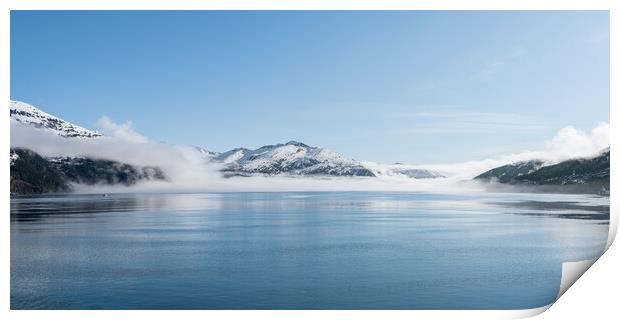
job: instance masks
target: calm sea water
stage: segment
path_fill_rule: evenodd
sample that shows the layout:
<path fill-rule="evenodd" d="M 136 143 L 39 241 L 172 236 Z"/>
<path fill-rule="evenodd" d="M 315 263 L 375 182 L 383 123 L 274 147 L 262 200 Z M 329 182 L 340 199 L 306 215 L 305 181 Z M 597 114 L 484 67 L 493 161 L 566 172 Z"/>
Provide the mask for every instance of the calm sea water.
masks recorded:
<path fill-rule="evenodd" d="M 404 193 L 320 193 L 133 194 L 53 196 L 11 199 L 11 309 L 514 309 L 540 307 L 554 301 L 559 289 L 562 262 L 595 258 L 602 253 L 607 237 L 609 213 L 609 198 L 567 195 L 495 194 L 455 195 Z"/>

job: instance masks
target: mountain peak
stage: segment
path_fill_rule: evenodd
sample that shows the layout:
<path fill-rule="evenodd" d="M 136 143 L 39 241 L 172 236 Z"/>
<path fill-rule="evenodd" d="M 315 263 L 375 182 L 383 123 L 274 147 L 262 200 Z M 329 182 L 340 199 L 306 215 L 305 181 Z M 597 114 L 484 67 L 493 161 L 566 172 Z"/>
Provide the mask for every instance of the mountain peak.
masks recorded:
<path fill-rule="evenodd" d="M 47 113 L 31 105 L 24 102 L 10 100 L 10 118 L 13 120 L 22 124 L 38 128 L 52 131 L 61 136 L 66 137 L 93 138 L 101 136 L 98 132 L 89 130 L 80 126 L 71 123 Z"/>
<path fill-rule="evenodd" d="M 288 141 L 285 145 L 292 145 L 305 148 L 309 148 L 311 147 L 301 142 L 296 141 L 294 140 L 290 140 L 292 141 Z"/>
<path fill-rule="evenodd" d="M 300 142 L 292 140 L 284 144 L 267 145 L 254 150 L 238 148 L 220 154 L 215 160 L 226 165 L 225 172 L 235 175 L 249 175 L 256 174 L 277 175 L 281 174 L 292 175 L 317 175 L 340 176 L 374 176 L 374 174 L 360 163 L 351 159 L 346 158 L 339 154 L 322 148 L 312 147 Z"/>

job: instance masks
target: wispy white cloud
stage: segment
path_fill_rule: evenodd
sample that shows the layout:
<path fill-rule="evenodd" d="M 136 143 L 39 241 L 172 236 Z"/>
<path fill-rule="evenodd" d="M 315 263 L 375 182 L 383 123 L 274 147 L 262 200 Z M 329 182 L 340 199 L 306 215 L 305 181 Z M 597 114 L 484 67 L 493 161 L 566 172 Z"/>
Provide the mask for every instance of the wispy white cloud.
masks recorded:
<path fill-rule="evenodd" d="M 170 180 L 163 182 L 149 182 L 130 188 L 102 186 L 86 187 L 81 191 L 90 192 L 97 189 L 124 192 L 147 191 L 268 191 L 351 190 L 401 190 L 438 191 L 461 190 L 462 186 L 461 181 L 468 180 L 489 169 L 512 162 L 538 159 L 552 163 L 571 158 L 594 156 L 604 148 L 609 146 L 610 132 L 609 123 L 601 123 L 589 132 L 582 131 L 571 126 L 564 127 L 553 137 L 541 144 L 541 149 L 532 151 L 526 150 L 519 152 L 482 160 L 450 164 L 432 164 L 413 166 L 412 167 L 437 171 L 449 175 L 448 179 L 429 179 L 425 180 L 381 178 L 306 178 L 260 177 L 224 179 L 219 172 L 221 165 L 210 164 L 196 148 L 151 142 L 145 137 L 126 126 L 116 131 L 123 138 L 106 136 L 95 139 L 67 139 L 46 130 L 36 129 L 11 120 L 11 146 L 29 148 L 45 156 L 86 156 L 114 160 L 135 165 L 152 165 L 161 167 Z M 134 133 L 145 139 L 135 139 Z"/>
<path fill-rule="evenodd" d="M 49 130 L 37 129 L 11 120 L 11 132 L 10 139 L 11 147 L 28 148 L 44 156 L 52 157 L 57 156 L 81 156 L 118 161 L 137 166 L 159 166 L 171 180 L 163 184 L 169 185 L 171 183 L 181 185 L 191 183 L 197 184 L 212 181 L 220 177 L 219 166 L 207 164 L 203 155 L 196 148 L 189 146 L 181 146 L 152 142 L 147 138 L 131 129 L 131 126 L 122 126 L 116 125 L 112 122 L 106 124 L 115 136 L 104 136 L 93 139 L 64 138 Z"/>
<path fill-rule="evenodd" d="M 595 156 L 610 145 L 610 128 L 609 123 L 603 122 L 596 126 L 589 132 L 577 129 L 572 126 L 566 126 L 558 131 L 554 137 L 542 143 L 542 148 L 538 150 L 523 150 L 519 152 L 499 156 L 495 158 L 451 164 L 422 165 L 418 167 L 443 172 L 450 175 L 456 179 L 470 179 L 483 172 L 498 166 L 521 161 L 540 160 L 550 164 L 557 163 L 568 159 L 581 158 L 589 158 Z"/>
<path fill-rule="evenodd" d="M 572 158 L 576 156 L 583 157 L 594 155 L 604 148 L 609 147 L 610 143 L 610 126 L 607 122 L 602 122 L 591 130 L 589 133 L 578 129 L 572 126 L 567 126 L 563 128 L 550 140 L 545 143 L 546 148 L 544 154 L 540 157 L 553 161 L 559 161 L 563 159 Z"/>
<path fill-rule="evenodd" d="M 113 121 L 109 117 L 106 116 L 99 118 L 96 124 L 99 129 L 107 136 L 116 138 L 125 141 L 140 143 L 144 143 L 149 142 L 149 139 L 145 136 L 135 131 L 133 127 L 133 123 L 129 121 L 120 124 Z"/>

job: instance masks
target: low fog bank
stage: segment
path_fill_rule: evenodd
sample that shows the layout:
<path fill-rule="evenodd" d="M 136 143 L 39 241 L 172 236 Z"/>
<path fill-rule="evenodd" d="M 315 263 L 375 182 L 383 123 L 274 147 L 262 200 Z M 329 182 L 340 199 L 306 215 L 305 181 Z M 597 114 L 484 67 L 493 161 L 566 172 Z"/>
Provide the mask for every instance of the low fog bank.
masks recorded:
<path fill-rule="evenodd" d="M 606 148 L 610 147 L 610 126 L 607 122 L 602 122 L 591 130 L 589 133 L 575 128 L 572 126 L 567 126 L 559 130 L 557 134 L 551 139 L 544 142 L 544 147 L 540 150 L 526 150 L 517 153 L 499 156 L 495 158 L 451 164 L 432 164 L 415 166 L 416 168 L 437 171 L 456 179 L 454 180 L 469 180 L 482 173 L 499 166 L 522 161 L 536 160 L 540 160 L 549 165 L 570 159 L 581 158 L 592 158 L 598 155 Z"/>
<path fill-rule="evenodd" d="M 220 170 L 223 168 L 221 164 L 209 162 L 208 158 L 196 148 L 191 146 L 179 146 L 153 142 L 147 138 L 132 131 L 129 125 L 116 125 L 106 118 L 103 122 L 114 129 L 112 134 L 103 130 L 106 135 L 95 139 L 64 138 L 50 131 L 36 129 L 11 121 L 11 146 L 30 149 L 46 157 L 66 156 L 94 158 L 112 160 L 136 166 L 156 166 L 161 168 L 167 177 L 166 181 L 141 181 L 132 186 L 90 185 L 73 185 L 74 192 L 81 193 L 150 192 L 195 192 L 208 191 L 212 192 L 255 191 L 426 191 L 431 189 L 448 191 L 458 189 L 452 179 L 412 179 L 405 177 L 346 177 L 276 176 L 233 177 L 225 178 Z"/>
<path fill-rule="evenodd" d="M 413 192 L 462 193 L 477 192 L 484 191 L 484 186 L 478 182 L 470 181 L 457 181 L 447 178 L 431 179 L 391 178 L 387 179 L 382 177 L 330 177 L 262 176 L 225 178 L 221 177 L 209 180 L 191 179 L 184 181 L 146 181 L 130 187 L 120 186 L 98 185 L 93 186 L 79 185 L 73 185 L 76 192 L 85 193 L 152 192 L 159 192 L 163 193 L 170 192 L 188 193 L 199 192 L 308 192 L 331 191 L 390 191 Z"/>
<path fill-rule="evenodd" d="M 65 138 L 46 130 L 36 129 L 11 120 L 11 147 L 28 148 L 46 157 L 63 156 L 81 156 L 118 161 L 136 166 L 158 166 L 165 172 L 168 181 L 143 181 L 131 187 L 99 185 L 94 186 L 74 185 L 75 191 L 83 193 L 114 192 L 198 192 L 203 191 L 218 192 L 247 191 L 391 191 L 478 192 L 484 190 L 486 186 L 470 180 L 475 176 L 490 169 L 509 163 L 537 159 L 552 163 L 578 157 L 593 157 L 609 145 L 609 124 L 603 122 L 589 133 L 581 131 L 569 126 L 560 130 L 555 137 L 545 143 L 544 149 L 535 151 L 525 151 L 496 158 L 452 164 L 412 165 L 408 167 L 435 171 L 444 174 L 447 178 L 423 179 L 414 179 L 403 176 L 355 177 L 271 177 L 260 176 L 224 178 L 221 173 L 222 165 L 215 163 L 210 163 L 203 153 L 193 146 L 179 146 L 156 142 L 134 131 L 130 123 L 118 124 L 105 117 L 97 122 L 105 136 L 93 139 Z M 371 164 L 377 166 L 382 164 Z"/>
<path fill-rule="evenodd" d="M 11 147 L 30 149 L 46 157 L 68 156 L 73 157 L 85 157 L 117 161 L 135 166 L 157 166 L 163 170 L 170 181 L 203 180 L 207 181 L 219 178 L 221 166 L 217 164 L 208 162 L 196 148 L 189 146 L 178 146 L 162 143 L 152 142 L 147 139 L 142 140 L 136 139 L 134 135 L 129 139 L 117 136 L 104 136 L 90 139 L 78 138 L 68 138 L 62 137 L 48 130 L 42 130 L 11 121 Z"/>

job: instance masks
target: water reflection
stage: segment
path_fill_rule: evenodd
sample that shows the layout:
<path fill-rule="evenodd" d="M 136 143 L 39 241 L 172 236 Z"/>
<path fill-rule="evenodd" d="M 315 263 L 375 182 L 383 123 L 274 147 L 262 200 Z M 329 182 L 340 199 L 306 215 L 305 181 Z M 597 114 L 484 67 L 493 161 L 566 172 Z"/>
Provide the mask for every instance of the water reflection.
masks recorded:
<path fill-rule="evenodd" d="M 527 209 L 524 211 L 510 211 L 514 214 L 543 217 L 547 217 L 571 219 L 600 220 L 610 220 L 610 206 L 601 204 L 585 204 L 574 201 L 514 201 L 510 202 L 495 202 L 491 204 L 503 207 L 519 209 Z"/>
<path fill-rule="evenodd" d="M 368 309 L 477 309 L 532 308 L 552 303 L 559 289 L 562 262 L 596 258 L 602 251 L 607 239 L 609 207 L 608 199 L 569 195 L 480 194 L 456 195 L 386 192 L 311 192 L 301 193 L 136 194 L 132 195 L 72 195 L 11 199 L 11 309 Z M 576 219 L 580 215 L 595 215 L 598 219 Z"/>
<path fill-rule="evenodd" d="M 64 194 L 39 197 L 19 197 L 11 198 L 11 222 L 34 222 L 52 216 L 56 217 L 78 215 L 95 215 L 101 213 L 116 213 L 123 212 L 127 213 L 144 211 L 163 210 L 188 211 L 197 211 L 221 207 L 220 196 L 216 194 L 138 194 L 96 195 L 72 195 Z"/>

